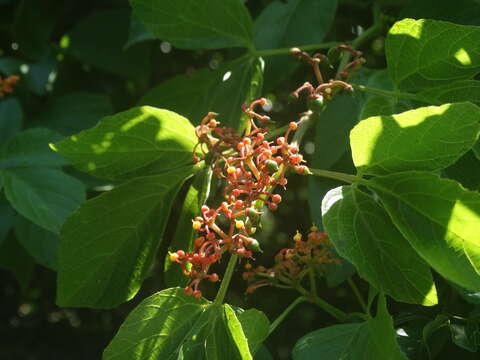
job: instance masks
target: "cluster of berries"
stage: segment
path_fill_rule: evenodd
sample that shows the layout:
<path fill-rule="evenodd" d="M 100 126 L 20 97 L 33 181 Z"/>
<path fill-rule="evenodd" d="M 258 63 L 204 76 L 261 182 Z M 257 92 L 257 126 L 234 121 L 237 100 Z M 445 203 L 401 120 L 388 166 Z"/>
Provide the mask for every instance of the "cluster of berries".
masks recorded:
<path fill-rule="evenodd" d="M 20 79 L 20 77 L 16 75 L 10 75 L 9 77 L 3 78 L 0 77 L 0 98 L 4 97 L 6 94 L 11 93 L 13 92 L 13 88 Z"/>
<path fill-rule="evenodd" d="M 327 263 L 339 264 L 341 260 L 332 255 L 332 245 L 329 240 L 327 234 L 319 231 L 314 225 L 310 230 L 306 241 L 302 241 L 302 234 L 298 233 L 293 237 L 295 244 L 293 248 L 283 248 L 275 257 L 275 265 L 269 269 L 262 266 L 254 268 L 248 262 L 245 266 L 246 271 L 243 274 L 243 278 L 249 282 L 247 293 L 253 293 L 257 288 L 265 286 L 273 286 L 291 288 L 300 283 L 309 270 L 313 267 L 320 271 L 324 271 Z"/>
<path fill-rule="evenodd" d="M 258 241 L 252 237 L 259 222 L 262 208 L 265 204 L 272 211 L 276 210 L 282 199 L 281 195 L 272 192 L 276 184 L 285 188 L 287 181 L 285 175 L 288 167 L 299 173 L 305 173 L 307 169 L 297 146 L 289 142 L 290 134 L 297 129 L 297 123 L 291 121 L 285 134 L 272 142 L 266 140 L 267 129 L 257 126 L 256 121 L 262 124 L 269 120 L 268 116 L 259 114 L 254 111 L 255 105 L 265 105 L 268 101 L 262 98 L 243 108 L 247 118 L 246 127 L 242 135 L 237 135 L 234 129 L 219 126 L 215 113 L 209 113 L 196 128 L 198 143 L 194 151 L 193 159 L 195 163 L 202 159 L 196 154 L 203 154 L 203 158 L 212 168 L 213 174 L 225 182 L 223 193 L 224 200 L 217 208 L 211 208 L 205 205 L 201 208 L 201 216 L 194 218 L 192 226 L 201 235 L 195 240 L 193 251 L 187 252 L 180 250 L 170 254 L 170 260 L 180 264 L 184 274 L 190 278 L 190 282 L 184 291 L 199 299 L 202 293 L 198 288 L 200 282 L 205 279 L 216 283 L 219 279 L 218 274 L 208 274 L 211 265 L 219 261 L 224 253 L 236 254 L 242 258 L 251 259 L 254 251 L 260 251 Z"/>

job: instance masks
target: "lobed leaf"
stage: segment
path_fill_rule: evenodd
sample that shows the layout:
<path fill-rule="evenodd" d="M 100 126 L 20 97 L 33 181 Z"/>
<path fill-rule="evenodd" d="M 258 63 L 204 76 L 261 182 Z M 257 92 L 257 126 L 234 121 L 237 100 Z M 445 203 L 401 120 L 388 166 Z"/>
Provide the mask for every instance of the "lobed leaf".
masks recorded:
<path fill-rule="evenodd" d="M 130 299 L 136 294 L 151 265 L 167 222 L 172 203 L 182 183 L 192 172 L 192 167 L 185 167 L 159 175 L 137 178 L 86 202 L 68 218 L 62 229 L 58 265 L 58 282 L 57 303 L 61 306 L 86 306 L 96 308 L 110 308 Z"/>
<path fill-rule="evenodd" d="M 57 151 L 64 156 L 75 166 L 80 170 L 102 178 L 115 179 L 121 179 L 147 175 L 153 175 L 192 163 L 192 150 L 197 141 L 194 129 L 187 119 L 173 112 L 145 106 L 146 107 L 138 107 L 104 118 L 94 127 L 72 136 L 52 146 Z"/>
<path fill-rule="evenodd" d="M 480 108 L 470 103 L 455 103 L 438 106 L 423 107 L 396 115 L 371 117 L 360 122 L 350 133 L 350 139 L 353 159 L 356 167 L 363 173 L 380 175 L 407 170 L 437 170 L 447 167 L 452 164 L 474 145 L 480 132 Z"/>
<path fill-rule="evenodd" d="M 427 172 L 408 171 L 370 179 L 365 183 L 377 193 L 395 225 L 421 257 L 439 273 L 446 278 L 470 290 L 476 291 L 480 290 L 480 241 L 479 237 L 480 219 L 480 193 L 466 190 L 454 181 L 440 178 L 434 174 Z"/>
<path fill-rule="evenodd" d="M 437 304 L 436 290 L 429 267 L 419 256 L 393 224 L 384 209 L 370 196 L 354 187 L 348 186 L 342 186 L 329 191 L 322 202 L 323 222 L 330 239 L 339 253 L 355 265 L 359 274 L 373 285 L 377 289 L 388 294 L 398 301 L 431 306 Z"/>
<path fill-rule="evenodd" d="M 451 81 L 471 79 L 480 72 L 480 27 L 459 25 L 443 21 L 403 19 L 393 25 L 386 38 L 385 46 L 388 70 L 395 87 L 407 90 L 417 90 L 450 83 Z"/>
<path fill-rule="evenodd" d="M 155 294 L 142 301 L 127 318 L 112 341 L 105 350 L 103 356 L 104 360 L 116 359 L 120 360 L 125 359 L 131 360 L 182 359 L 188 360 L 193 359 L 239 359 L 244 360 L 253 359 L 248 350 L 247 341 L 235 313 L 228 304 L 222 305 L 214 304 L 204 299 L 197 300 L 191 296 L 184 294 L 183 290 L 178 288 L 170 288 Z"/>

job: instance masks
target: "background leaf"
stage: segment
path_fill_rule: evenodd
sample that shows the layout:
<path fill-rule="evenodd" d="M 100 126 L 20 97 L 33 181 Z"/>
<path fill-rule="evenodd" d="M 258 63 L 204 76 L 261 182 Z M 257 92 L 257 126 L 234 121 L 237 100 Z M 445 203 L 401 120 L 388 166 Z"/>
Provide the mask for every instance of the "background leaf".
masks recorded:
<path fill-rule="evenodd" d="M 237 128 L 242 125 L 241 120 L 243 113 L 240 107 L 245 103 L 249 103 L 260 96 L 262 85 L 263 64 L 260 59 L 246 56 L 226 63 L 216 70 L 204 69 L 198 70 L 190 75 L 180 75 L 163 82 L 150 90 L 140 101 L 139 105 L 147 105 L 170 109 L 190 119 L 193 124 L 199 124 L 201 120 L 210 110 L 220 114 L 218 118 L 222 125 Z"/>
<path fill-rule="evenodd" d="M 62 225 L 65 220 L 85 199 L 85 192 L 84 185 L 76 179 L 68 175 L 57 169 L 44 167 L 38 167 L 34 168 L 12 168 L 4 171 L 4 185 L 6 197 L 16 211 L 36 224 L 47 230 L 58 234 Z"/>
<path fill-rule="evenodd" d="M 130 299 L 136 294 L 151 265 L 167 222 L 172 203 L 182 183 L 192 172 L 192 167 L 186 167 L 160 175 L 136 178 L 114 189 L 88 201 L 69 217 L 62 228 L 59 261 L 57 303 L 61 306 L 86 306 L 96 308 L 110 308 Z"/>
<path fill-rule="evenodd" d="M 240 321 L 243 332 L 248 340 L 249 349 L 252 354 L 255 354 L 264 340 L 268 337 L 269 333 L 269 329 L 270 323 L 266 315 L 262 312 L 256 309 L 252 308 L 240 313 L 238 316 L 238 320 Z"/>
<path fill-rule="evenodd" d="M 0 101 L 0 144 L 4 143 L 16 134 L 21 129 L 23 121 L 23 113 L 21 105 L 17 98 L 13 97 L 9 97 Z"/>
<path fill-rule="evenodd" d="M 155 174 L 185 165 L 191 164 L 193 148 L 197 141 L 194 129 L 187 119 L 170 111 L 148 107 L 137 107 L 102 119 L 95 127 L 81 132 L 54 145 L 54 149 L 59 152 L 80 170 L 102 178 L 116 179 Z"/>
<path fill-rule="evenodd" d="M 250 49 L 252 40 L 252 21 L 249 14 L 242 1 L 234 0 L 211 0 L 207 2 L 195 2 L 184 0 L 153 2 L 145 0 L 130 0 L 134 13 L 155 36 L 180 48 L 187 49 L 215 49 L 229 47 L 237 47 L 242 46 Z"/>

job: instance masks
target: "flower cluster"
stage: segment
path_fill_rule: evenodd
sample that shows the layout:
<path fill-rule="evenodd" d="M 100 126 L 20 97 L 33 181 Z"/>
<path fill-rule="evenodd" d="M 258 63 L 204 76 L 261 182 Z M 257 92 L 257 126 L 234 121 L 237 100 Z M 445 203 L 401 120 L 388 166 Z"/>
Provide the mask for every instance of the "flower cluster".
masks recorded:
<path fill-rule="evenodd" d="M 205 279 L 214 282 L 218 281 L 218 274 L 208 274 L 210 266 L 219 261 L 224 253 L 236 254 L 242 258 L 252 259 L 254 252 L 260 250 L 258 241 L 253 237 L 264 205 L 274 212 L 282 200 L 281 195 L 273 193 L 276 184 L 284 188 L 287 184 L 286 172 L 289 167 L 299 173 L 305 173 L 307 169 L 296 145 L 289 142 L 290 134 L 297 129 L 297 123 L 291 121 L 284 135 L 271 142 L 266 139 L 268 132 L 265 128 L 257 126 L 256 121 L 262 124 L 269 120 L 268 116 L 259 114 L 254 111 L 255 105 L 266 105 L 266 99 L 258 99 L 243 109 L 247 117 L 246 127 L 242 135 L 237 135 L 234 129 L 219 126 L 215 113 L 209 113 L 196 128 L 198 143 L 194 151 L 193 159 L 195 163 L 202 159 L 196 154 L 203 154 L 203 158 L 212 168 L 213 174 L 226 182 L 223 192 L 224 200 L 218 207 L 212 208 L 205 205 L 201 208 L 201 215 L 193 220 L 192 226 L 201 235 L 195 240 L 193 251 L 187 252 L 180 250 L 170 254 L 170 260 L 180 264 L 184 274 L 191 279 L 184 292 L 198 298 L 202 295 L 198 287 L 200 282 Z"/>
<path fill-rule="evenodd" d="M 332 246 L 326 233 L 319 231 L 314 225 L 310 230 L 306 241 L 302 241 L 302 235 L 298 232 L 293 238 L 295 244 L 293 248 L 283 248 L 275 257 L 275 265 L 269 269 L 261 266 L 254 268 L 248 262 L 245 266 L 246 271 L 243 274 L 243 278 L 249 282 L 247 292 L 252 293 L 258 288 L 263 286 L 294 287 L 295 284 L 299 284 L 310 269 L 314 266 L 321 271 L 325 269 L 325 264 L 329 263 L 340 264 L 340 259 L 333 256 L 331 251 Z"/>
<path fill-rule="evenodd" d="M 16 75 L 10 75 L 9 77 L 3 78 L 0 77 L 0 98 L 4 97 L 7 94 L 13 92 L 13 88 L 20 79 L 20 77 Z"/>

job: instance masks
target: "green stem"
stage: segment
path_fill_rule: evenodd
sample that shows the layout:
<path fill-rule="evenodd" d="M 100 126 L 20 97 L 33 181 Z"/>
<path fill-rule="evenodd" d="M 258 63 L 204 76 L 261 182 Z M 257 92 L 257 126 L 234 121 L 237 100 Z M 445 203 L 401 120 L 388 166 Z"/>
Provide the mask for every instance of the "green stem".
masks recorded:
<path fill-rule="evenodd" d="M 317 296 L 317 291 L 315 275 L 313 267 L 309 267 L 309 272 L 308 270 L 309 275 L 310 287 L 310 292 L 315 296 Z"/>
<path fill-rule="evenodd" d="M 341 322 L 347 322 L 350 317 L 349 315 L 336 307 L 332 305 L 318 296 L 314 295 L 310 293 L 306 290 L 298 283 L 294 288 L 298 291 L 310 302 L 316 305 L 329 314 L 337 320 Z"/>
<path fill-rule="evenodd" d="M 357 287 L 355 283 L 352 279 L 353 278 L 348 278 L 348 283 L 350 286 L 359 303 L 362 308 L 362 309 L 366 314 L 368 311 L 368 309 L 366 304 Z"/>
<path fill-rule="evenodd" d="M 351 84 L 355 90 L 359 90 L 365 92 L 373 94 L 387 97 L 391 97 L 407 99 L 415 100 L 424 102 L 429 103 L 429 102 L 423 99 L 417 95 L 415 94 L 402 92 L 392 91 L 374 88 L 372 88 L 362 85 L 355 84 Z M 439 104 L 434 104 L 437 105 Z"/>
<path fill-rule="evenodd" d="M 276 55 L 289 54 L 293 46 L 288 48 L 271 49 L 261 50 L 256 50 L 252 53 L 257 56 L 264 57 L 272 56 Z M 344 43 L 338 42 L 326 42 L 324 43 L 312 44 L 308 45 L 298 46 L 297 48 L 302 49 L 300 50 L 307 51 L 321 49 L 326 49 L 337 46 Z"/>
<path fill-rule="evenodd" d="M 303 302 L 307 301 L 308 300 L 304 296 L 300 296 L 287 307 L 271 324 L 269 328 L 269 336 L 285 318 L 297 305 Z"/>
<path fill-rule="evenodd" d="M 237 254 L 233 254 L 230 258 L 224 276 L 223 280 L 221 281 L 221 285 L 214 302 L 215 305 L 220 305 L 222 304 L 224 299 L 235 268 L 237 262 L 238 256 Z"/>
<path fill-rule="evenodd" d="M 353 183 L 361 181 L 361 178 L 357 176 L 349 174 L 344 173 L 325 170 L 310 168 L 309 167 L 310 175 L 311 175 L 329 178 L 342 181 L 348 183 Z"/>

